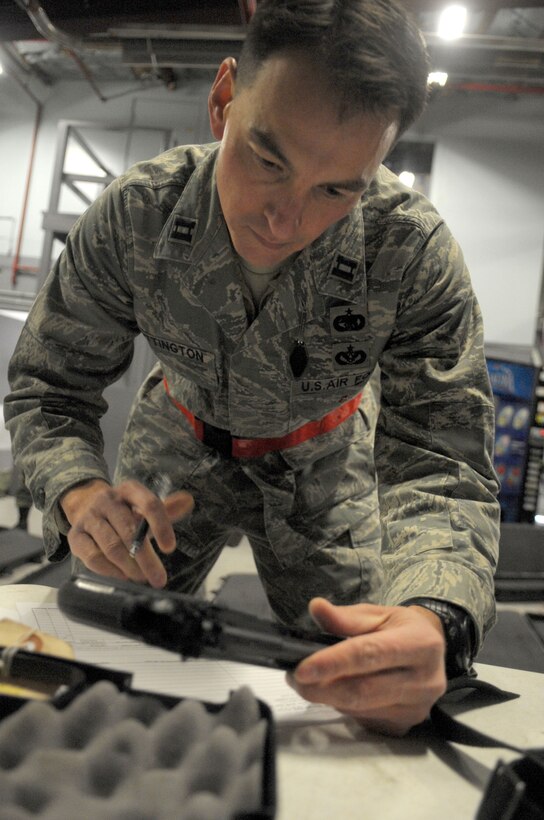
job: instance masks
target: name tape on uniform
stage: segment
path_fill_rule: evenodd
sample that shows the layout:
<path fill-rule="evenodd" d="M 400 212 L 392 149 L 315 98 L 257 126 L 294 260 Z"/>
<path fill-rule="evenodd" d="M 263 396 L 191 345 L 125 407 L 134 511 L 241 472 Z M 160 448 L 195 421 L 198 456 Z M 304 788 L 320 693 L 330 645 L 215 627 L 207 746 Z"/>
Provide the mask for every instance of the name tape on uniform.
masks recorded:
<path fill-rule="evenodd" d="M 157 337 L 147 333 L 142 333 L 153 347 L 191 361 L 197 365 L 206 366 L 214 362 L 215 358 L 213 353 L 196 347 L 179 342 Z"/>

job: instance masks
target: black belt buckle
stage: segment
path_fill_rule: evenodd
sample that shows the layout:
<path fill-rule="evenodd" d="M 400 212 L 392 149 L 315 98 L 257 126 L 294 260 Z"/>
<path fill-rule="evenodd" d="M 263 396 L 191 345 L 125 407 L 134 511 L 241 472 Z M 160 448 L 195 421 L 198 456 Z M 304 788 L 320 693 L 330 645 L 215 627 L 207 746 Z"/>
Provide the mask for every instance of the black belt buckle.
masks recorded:
<path fill-rule="evenodd" d="M 219 452 L 222 457 L 232 457 L 232 437 L 229 431 L 221 428 L 216 427 L 202 420 L 203 430 L 203 436 L 202 440 L 205 445 Z"/>

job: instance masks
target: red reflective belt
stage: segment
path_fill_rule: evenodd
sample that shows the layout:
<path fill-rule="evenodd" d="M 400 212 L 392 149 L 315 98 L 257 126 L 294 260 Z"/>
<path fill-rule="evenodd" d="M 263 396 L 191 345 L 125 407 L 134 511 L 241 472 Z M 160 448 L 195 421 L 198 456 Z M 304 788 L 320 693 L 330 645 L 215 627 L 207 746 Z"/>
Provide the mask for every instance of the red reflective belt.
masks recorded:
<path fill-rule="evenodd" d="M 165 389 L 172 403 L 183 413 L 190 423 L 198 439 L 214 447 L 211 436 L 207 441 L 206 428 L 229 438 L 230 450 L 227 454 L 239 458 L 255 458 L 270 452 L 289 448 L 334 429 L 355 413 L 361 401 L 362 392 L 318 420 L 308 422 L 295 430 L 283 436 L 278 437 L 249 439 L 232 436 L 226 431 L 208 424 L 195 416 L 172 396 L 166 378 L 163 378 Z"/>

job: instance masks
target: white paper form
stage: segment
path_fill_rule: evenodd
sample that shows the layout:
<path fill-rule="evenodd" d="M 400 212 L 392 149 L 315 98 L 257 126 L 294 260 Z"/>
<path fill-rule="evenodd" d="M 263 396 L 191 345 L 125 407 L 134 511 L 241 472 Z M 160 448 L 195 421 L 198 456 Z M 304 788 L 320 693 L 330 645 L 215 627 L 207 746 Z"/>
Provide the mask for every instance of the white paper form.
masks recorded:
<path fill-rule="evenodd" d="M 176 654 L 70 620 L 53 603 L 17 603 L 17 620 L 67 642 L 72 646 L 77 660 L 133 673 L 132 688 L 181 697 L 192 697 L 204 701 L 221 703 L 227 700 L 231 691 L 245 685 L 249 686 L 255 695 L 269 705 L 276 719 L 300 722 L 334 720 L 339 719 L 339 713 L 328 707 L 308 703 L 298 696 L 286 683 L 283 671 L 234 662 L 196 659 L 183 661 Z"/>
<path fill-rule="evenodd" d="M 20 620 L 17 610 L 13 608 L 0 607 L 0 619 Z"/>

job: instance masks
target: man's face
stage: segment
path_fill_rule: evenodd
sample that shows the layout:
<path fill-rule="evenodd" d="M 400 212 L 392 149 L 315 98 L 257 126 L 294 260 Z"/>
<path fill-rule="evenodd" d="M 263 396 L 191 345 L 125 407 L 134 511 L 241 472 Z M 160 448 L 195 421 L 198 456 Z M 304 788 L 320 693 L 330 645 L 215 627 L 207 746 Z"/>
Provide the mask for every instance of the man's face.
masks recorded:
<path fill-rule="evenodd" d="M 397 132 L 397 122 L 361 112 L 339 121 L 339 106 L 328 86 L 325 75 L 305 58 L 295 54 L 280 54 L 270 58 L 261 66 L 252 84 L 235 91 L 235 61 L 227 60 L 221 65 L 209 99 L 212 133 L 221 141 L 216 178 L 220 202 L 233 245 L 238 254 L 254 268 L 278 267 L 286 258 L 308 246 L 330 226 L 342 218 L 353 208 L 391 147 Z"/>

